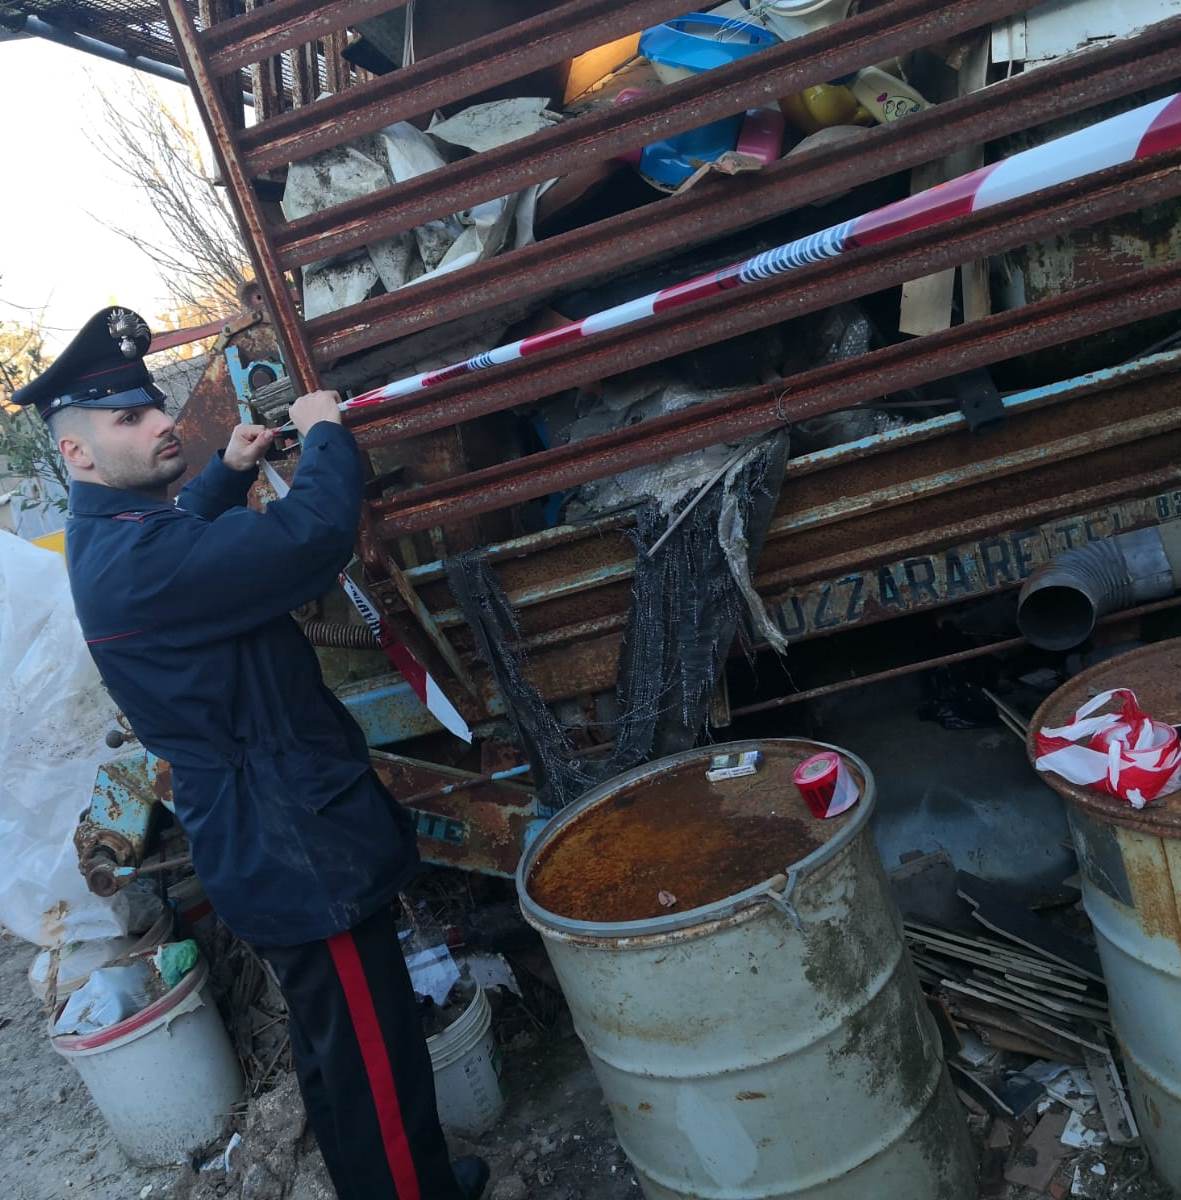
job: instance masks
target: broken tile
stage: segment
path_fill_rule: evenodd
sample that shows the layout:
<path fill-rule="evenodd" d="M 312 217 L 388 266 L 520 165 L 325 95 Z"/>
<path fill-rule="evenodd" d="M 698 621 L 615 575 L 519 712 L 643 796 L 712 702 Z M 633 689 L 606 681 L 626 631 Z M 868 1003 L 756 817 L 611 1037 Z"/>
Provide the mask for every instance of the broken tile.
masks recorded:
<path fill-rule="evenodd" d="M 1084 1116 L 1076 1111 L 1072 1111 L 1061 1135 L 1061 1140 L 1064 1145 L 1073 1149 L 1095 1149 L 1104 1146 L 1108 1140 L 1106 1132 L 1089 1126 Z"/>

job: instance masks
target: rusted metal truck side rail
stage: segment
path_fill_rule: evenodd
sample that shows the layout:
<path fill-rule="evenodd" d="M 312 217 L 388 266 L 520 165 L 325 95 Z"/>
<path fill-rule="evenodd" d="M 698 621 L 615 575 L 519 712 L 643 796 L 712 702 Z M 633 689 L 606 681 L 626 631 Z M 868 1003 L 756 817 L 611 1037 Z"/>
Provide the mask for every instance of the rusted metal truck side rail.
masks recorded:
<path fill-rule="evenodd" d="M 704 182 L 693 190 L 506 253 L 470 268 L 303 323 L 289 283 L 290 270 L 551 177 L 612 160 L 622 153 L 912 50 L 978 31 L 1029 6 L 1021 0 L 893 0 L 836 25 L 644 95 L 628 105 L 608 106 L 296 221 L 273 220 L 256 187 L 265 173 L 401 119 L 416 117 L 684 12 L 683 0 L 572 0 L 389 73 L 280 112 L 283 95 L 247 130 L 223 98 L 225 78 L 283 55 L 337 57 L 347 26 L 401 6 L 398 0 L 277 0 L 199 29 L 182 0 L 162 0 L 297 389 L 311 389 L 334 361 L 422 331 L 447 336 L 449 322 L 543 302 L 877 179 L 1181 78 L 1181 17 L 867 132 L 859 141 L 780 160 L 760 172 Z M 802 637 L 1015 585 L 1035 553 L 1049 553 L 1059 519 L 1147 521 L 1146 500 L 1176 486 L 1173 428 L 1158 395 L 1173 365 L 1135 385 L 1127 375 L 1060 388 L 1040 425 L 1035 408 L 1014 410 L 1004 427 L 972 438 L 956 428 L 826 459 L 793 462 L 758 581 L 792 635 Z M 418 622 L 446 661 L 456 649 L 472 674 L 471 642 L 438 575 L 402 556 L 408 534 L 458 525 L 477 532 L 495 511 L 586 481 L 1031 352 L 1181 308 L 1181 268 L 1175 263 L 1146 270 L 1135 263 L 1088 288 L 609 434 L 472 471 L 464 464 L 413 490 L 371 489 L 359 540 L 362 559 L 389 615 Z M 1160 154 L 758 285 L 432 389 L 428 397 L 389 402 L 350 419 L 364 450 L 373 452 L 683 353 L 1014 247 L 1104 221 L 1181 195 L 1181 158 Z M 610 686 L 627 607 L 629 542 L 552 531 L 505 554 L 503 570 L 533 648 L 532 664 L 547 697 L 571 696 Z M 464 689 L 440 674 L 453 702 L 478 717 Z M 1095 388 L 1121 398 L 1118 413 L 1088 399 Z M 977 548 L 998 536 L 1007 549 L 1002 560 Z M 485 713 L 500 703 L 482 682 Z"/>
<path fill-rule="evenodd" d="M 754 581 L 782 628 L 794 640 L 826 636 L 841 630 L 1014 589 L 1039 565 L 1064 549 L 1124 529 L 1181 517 L 1181 351 L 1009 396 L 1004 423 L 972 433 L 961 415 L 946 416 L 791 460 Z M 533 679 L 550 700 L 569 698 L 613 687 L 621 635 L 630 611 L 634 548 L 621 517 L 562 527 L 491 546 L 486 551 L 519 617 Z M 474 647 L 437 561 L 408 571 L 409 578 L 443 630 L 448 631 L 479 684 L 488 712 L 499 712 L 500 702 L 474 655 Z"/>
<path fill-rule="evenodd" d="M 446 275 L 321 316 L 306 324 L 316 356 L 322 362 L 512 302 L 540 300 L 564 288 L 581 287 L 664 254 L 696 246 L 855 187 L 935 159 L 962 146 L 987 142 L 1181 77 L 1181 20 L 1180 16 L 1137 35 L 1100 45 L 869 132 L 853 146 L 843 143 L 808 150 L 751 173 L 706 184 L 660 201 L 659 220 L 648 205 L 517 249 L 465 269 L 460 287 Z"/>

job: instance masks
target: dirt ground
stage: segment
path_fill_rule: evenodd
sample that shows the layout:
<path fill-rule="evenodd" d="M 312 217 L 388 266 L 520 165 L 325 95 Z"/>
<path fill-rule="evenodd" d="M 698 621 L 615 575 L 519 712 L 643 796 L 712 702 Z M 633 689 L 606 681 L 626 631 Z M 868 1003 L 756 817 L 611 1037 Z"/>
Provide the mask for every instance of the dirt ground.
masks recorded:
<path fill-rule="evenodd" d="M 255 1102 L 239 1126 L 243 1140 L 229 1170 L 142 1169 L 127 1162 L 70 1066 L 52 1051 L 45 1029 L 45 1017 L 25 978 L 34 949 L 0 930 L 0 1194 L 7 1200 L 137 1200 L 334 1200 L 322 1164 L 306 1127 L 292 1077 Z M 641 1195 L 633 1173 L 614 1137 L 608 1112 L 588 1062 L 566 1019 L 554 1033 L 518 1038 L 505 1052 L 503 1084 L 509 1105 L 497 1128 L 476 1143 L 454 1139 L 454 1153 L 481 1153 L 494 1168 L 489 1200 L 633 1200 Z M 1105 1153 L 1106 1176 L 1090 1178 L 1089 1196 L 1102 1200 L 1167 1200 L 1168 1192 L 1153 1183 L 1140 1153 Z M 1045 1194 L 1010 1186 L 1007 1191 L 985 1193 L 995 1200 L 1036 1200 Z M 1069 1194 L 1069 1175 L 1064 1169 L 1065 1193 Z"/>
<path fill-rule="evenodd" d="M 222 1171 L 195 1172 L 184 1168 L 145 1170 L 127 1162 L 72 1068 L 51 1049 L 41 1005 L 31 993 L 26 976 L 35 949 L 0 930 L 0 1194 L 7 1200 L 62 1200 L 74 1196 L 95 1200 L 212 1200 L 216 1197 L 240 1196 L 245 1200 L 333 1200 L 319 1156 L 304 1127 L 301 1107 L 291 1078 L 256 1105 L 242 1125 L 243 1140 L 229 1177 Z M 480 1153 L 492 1163 L 495 1178 L 488 1194 L 498 1200 L 543 1196 L 559 1200 L 621 1200 L 641 1194 L 614 1138 L 607 1110 L 582 1049 L 568 1028 L 550 1040 L 510 1049 L 505 1056 L 503 1085 L 510 1102 L 500 1125 L 477 1144 L 455 1139 L 454 1153 Z"/>
<path fill-rule="evenodd" d="M 11 1200 L 61 1200 L 71 1196 L 133 1200 L 150 1187 L 149 1197 L 159 1194 L 177 1173 L 169 1170 L 142 1170 L 128 1164 L 71 1066 L 52 1050 L 46 1031 L 46 1016 L 29 988 L 27 973 L 35 948 L 0 930 L 0 1193 Z"/>

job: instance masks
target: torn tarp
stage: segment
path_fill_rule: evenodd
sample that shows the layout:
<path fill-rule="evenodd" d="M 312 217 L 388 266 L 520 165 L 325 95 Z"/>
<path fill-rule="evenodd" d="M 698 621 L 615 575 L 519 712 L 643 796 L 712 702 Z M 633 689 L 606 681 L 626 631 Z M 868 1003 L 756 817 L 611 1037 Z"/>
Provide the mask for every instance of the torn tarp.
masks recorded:
<path fill-rule="evenodd" d="M 641 508 L 633 536 L 637 551 L 629 622 L 624 638 L 616 688 L 619 715 L 603 733 L 615 744 L 611 753 L 598 759 L 581 758 L 565 730 L 526 677 L 520 630 L 513 610 L 488 561 L 476 551 L 447 561 L 448 582 L 499 688 L 517 740 L 532 768 L 542 806 L 557 810 L 576 799 L 596 783 L 651 759 L 692 747 L 705 723 L 714 690 L 746 609 L 744 589 L 734 575 L 718 535 L 724 493 L 733 495 L 734 512 L 728 519 L 732 554 L 743 541 L 755 552 L 761 547 L 783 476 L 786 437 L 772 437 L 748 456 L 726 482 L 705 495 L 654 554 L 647 552 L 665 532 L 670 520 L 655 502 Z"/>

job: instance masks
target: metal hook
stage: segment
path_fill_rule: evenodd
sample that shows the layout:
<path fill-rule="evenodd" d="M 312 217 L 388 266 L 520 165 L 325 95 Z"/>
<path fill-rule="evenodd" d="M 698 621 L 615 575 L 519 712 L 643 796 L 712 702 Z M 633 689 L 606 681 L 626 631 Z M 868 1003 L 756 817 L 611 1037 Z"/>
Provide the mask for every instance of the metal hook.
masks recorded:
<path fill-rule="evenodd" d="M 798 872 L 789 869 L 785 884 L 781 890 L 775 890 L 774 881 L 764 894 L 767 900 L 784 915 L 798 932 L 803 932 L 803 925 L 801 917 L 791 900 L 798 881 Z"/>

